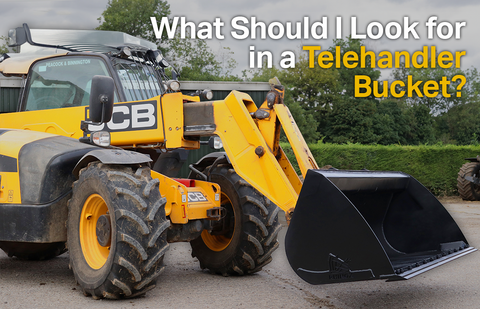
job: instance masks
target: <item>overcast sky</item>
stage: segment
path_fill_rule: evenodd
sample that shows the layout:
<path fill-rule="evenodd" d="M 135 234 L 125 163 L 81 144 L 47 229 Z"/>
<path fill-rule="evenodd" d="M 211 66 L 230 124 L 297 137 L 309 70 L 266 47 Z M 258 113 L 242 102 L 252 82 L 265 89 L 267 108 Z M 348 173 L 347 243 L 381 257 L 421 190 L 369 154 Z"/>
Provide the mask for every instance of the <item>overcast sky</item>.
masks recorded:
<path fill-rule="evenodd" d="M 365 41 L 368 49 L 378 52 L 384 50 L 394 51 L 407 50 L 411 52 L 419 50 L 425 45 L 437 45 L 437 50 L 466 51 L 467 55 L 462 58 L 462 68 L 466 69 L 472 66 L 480 69 L 480 42 L 478 38 L 480 27 L 478 15 L 480 11 L 480 0 L 370 0 L 366 1 L 354 0 L 337 0 L 333 1 L 301 0 L 269 1 L 248 0 L 238 1 L 212 0 L 206 1 L 177 0 L 169 2 L 171 9 L 171 16 L 184 16 L 189 21 L 199 22 L 204 21 L 213 22 L 217 16 L 226 24 L 222 30 L 225 40 L 212 39 L 209 45 L 216 51 L 222 46 L 231 48 L 239 65 L 239 71 L 248 68 L 249 46 L 254 45 L 256 50 L 270 50 L 274 57 L 274 64 L 279 64 L 281 51 L 292 50 L 299 56 L 303 45 L 318 45 L 325 49 L 329 47 L 335 34 L 335 17 L 343 17 L 343 37 L 350 34 L 350 21 L 352 16 L 357 17 L 357 33 L 365 33 L 367 25 L 372 22 L 379 22 L 384 25 L 390 22 L 397 22 L 402 25 L 404 17 L 409 17 L 410 22 L 419 22 L 416 30 L 420 38 L 416 40 L 412 38 L 406 40 L 402 38 L 391 40 L 386 38 Z M 20 26 L 26 21 L 31 28 L 46 29 L 50 28 L 65 29 L 92 29 L 99 25 L 98 18 L 107 6 L 107 0 L 0 0 L 0 35 L 7 35 L 8 29 Z M 284 24 L 288 22 L 301 22 L 305 16 L 309 17 L 311 22 L 321 21 L 322 17 L 328 17 L 328 40 L 289 40 L 255 39 L 235 40 L 230 33 L 230 22 L 234 16 L 244 16 L 249 19 L 253 16 L 266 23 L 277 22 Z M 453 25 L 457 22 L 466 22 L 466 26 L 461 29 L 461 38 L 444 40 L 438 39 L 428 40 L 425 23 L 430 16 L 438 16 L 437 24 L 448 22 Z"/>

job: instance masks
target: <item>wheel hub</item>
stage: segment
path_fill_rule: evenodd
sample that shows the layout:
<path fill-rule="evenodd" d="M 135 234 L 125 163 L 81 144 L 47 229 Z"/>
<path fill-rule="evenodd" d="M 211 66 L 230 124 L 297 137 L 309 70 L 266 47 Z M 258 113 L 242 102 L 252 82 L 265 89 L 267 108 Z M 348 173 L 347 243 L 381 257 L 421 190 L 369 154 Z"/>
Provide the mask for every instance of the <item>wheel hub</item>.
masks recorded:
<path fill-rule="evenodd" d="M 98 242 L 102 247 L 107 247 L 111 245 L 111 224 L 110 217 L 107 213 L 106 215 L 102 215 L 98 218 L 96 226 L 96 234 Z"/>
<path fill-rule="evenodd" d="M 221 198 L 221 206 L 224 210 L 225 214 L 222 219 L 213 224 L 211 231 L 204 230 L 201 235 L 202 238 L 205 244 L 210 250 L 218 252 L 224 250 L 228 247 L 232 240 L 234 232 L 235 226 L 235 216 L 233 208 L 232 203 L 229 198 L 226 194 L 222 193 Z"/>

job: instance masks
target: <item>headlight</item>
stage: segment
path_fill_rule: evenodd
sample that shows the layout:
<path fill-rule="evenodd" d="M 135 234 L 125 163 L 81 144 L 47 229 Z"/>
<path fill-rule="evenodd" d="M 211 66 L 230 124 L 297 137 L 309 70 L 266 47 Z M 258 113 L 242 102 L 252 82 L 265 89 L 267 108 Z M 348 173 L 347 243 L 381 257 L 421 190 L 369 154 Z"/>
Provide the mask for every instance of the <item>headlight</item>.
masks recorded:
<path fill-rule="evenodd" d="M 205 99 L 210 100 L 214 99 L 213 98 L 213 94 L 212 90 L 208 89 L 206 89 L 202 92 L 202 96 L 203 95 Z"/>
<path fill-rule="evenodd" d="M 223 144 L 219 136 L 211 136 L 209 140 L 209 147 L 213 149 L 219 149 L 223 148 Z"/>
<path fill-rule="evenodd" d="M 130 57 L 132 54 L 131 49 L 129 47 L 125 46 L 120 50 L 119 55 L 120 57 L 125 59 Z"/>
<path fill-rule="evenodd" d="M 110 139 L 111 141 L 110 133 L 105 131 L 99 131 L 91 133 L 90 137 L 92 142 L 97 145 L 104 147 L 106 147 L 110 146 Z"/>
<path fill-rule="evenodd" d="M 159 50 L 156 50 L 155 52 L 154 50 L 155 60 L 158 64 L 159 65 L 164 68 L 169 66 L 168 62 L 165 60 L 163 56 Z"/>
<path fill-rule="evenodd" d="M 180 90 L 180 83 L 178 81 L 174 80 L 168 80 L 166 84 L 168 89 L 174 91 L 175 91 L 175 92 Z"/>

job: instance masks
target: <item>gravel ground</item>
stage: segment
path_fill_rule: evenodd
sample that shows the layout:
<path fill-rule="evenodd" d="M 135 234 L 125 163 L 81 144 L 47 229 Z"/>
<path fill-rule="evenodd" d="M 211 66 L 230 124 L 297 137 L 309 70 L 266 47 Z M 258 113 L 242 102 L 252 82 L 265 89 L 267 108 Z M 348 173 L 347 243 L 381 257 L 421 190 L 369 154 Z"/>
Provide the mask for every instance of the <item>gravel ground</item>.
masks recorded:
<path fill-rule="evenodd" d="M 80 288 L 75 283 L 72 272 L 68 268 L 68 253 L 48 261 L 36 262 L 27 262 L 9 258 L 1 251 L 0 256 L 0 308 L 210 308 L 461 308 L 480 308 L 480 254 L 476 252 L 460 259 L 406 281 L 387 283 L 379 280 L 375 281 L 316 286 L 309 285 L 297 277 L 288 264 L 283 247 L 283 240 L 286 230 L 286 223 L 284 228 L 279 236 L 281 246 L 273 255 L 274 261 L 257 274 L 243 277 L 221 277 L 201 270 L 196 260 L 191 257 L 189 244 L 183 243 L 172 244 L 166 258 L 167 269 L 159 279 L 156 289 L 151 291 L 144 297 L 124 301 L 94 300 L 89 297 L 84 297 Z M 480 247 L 480 202 L 465 202 L 457 198 L 445 198 L 441 200 L 460 226 L 472 246 Z"/>

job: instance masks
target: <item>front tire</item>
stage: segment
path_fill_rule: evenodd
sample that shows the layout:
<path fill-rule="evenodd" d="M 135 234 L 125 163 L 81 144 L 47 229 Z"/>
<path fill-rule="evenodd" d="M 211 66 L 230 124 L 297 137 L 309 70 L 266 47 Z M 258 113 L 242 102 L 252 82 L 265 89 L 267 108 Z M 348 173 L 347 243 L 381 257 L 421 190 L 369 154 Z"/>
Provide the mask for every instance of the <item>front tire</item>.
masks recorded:
<path fill-rule="evenodd" d="M 166 230 L 170 224 L 165 217 L 165 199 L 161 197 L 158 187 L 159 181 L 150 177 L 150 169 L 144 167 L 136 168 L 106 165 L 96 162 L 81 171 L 78 181 L 74 182 L 72 198 L 69 202 L 69 210 L 67 226 L 68 240 L 68 248 L 70 252 L 70 263 L 77 281 L 83 289 L 85 295 L 90 295 L 94 298 L 109 298 L 113 299 L 134 297 L 142 294 L 154 287 L 157 278 L 163 270 L 163 259 L 168 246 L 166 239 Z"/>
<path fill-rule="evenodd" d="M 277 235 L 281 228 L 278 219 L 279 208 L 251 186 L 235 172 L 231 165 L 219 165 L 210 170 L 210 181 L 220 185 L 222 194 L 221 203 L 226 210 L 226 215 L 221 221 L 217 223 L 212 231 L 204 230 L 201 236 L 191 242 L 193 256 L 199 260 L 202 269 L 206 268 L 214 272 L 225 276 L 232 275 L 242 275 L 256 272 L 272 261 L 271 255 L 278 247 Z"/>
<path fill-rule="evenodd" d="M 463 200 L 469 200 L 471 201 L 480 200 L 480 186 L 473 183 L 464 178 L 466 176 L 470 176 L 476 178 L 480 178 L 480 163 L 476 162 L 468 162 L 463 165 L 460 170 L 458 174 L 457 181 L 457 188 L 460 195 Z"/>

